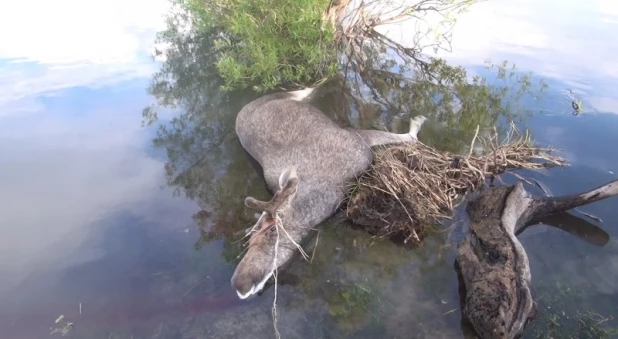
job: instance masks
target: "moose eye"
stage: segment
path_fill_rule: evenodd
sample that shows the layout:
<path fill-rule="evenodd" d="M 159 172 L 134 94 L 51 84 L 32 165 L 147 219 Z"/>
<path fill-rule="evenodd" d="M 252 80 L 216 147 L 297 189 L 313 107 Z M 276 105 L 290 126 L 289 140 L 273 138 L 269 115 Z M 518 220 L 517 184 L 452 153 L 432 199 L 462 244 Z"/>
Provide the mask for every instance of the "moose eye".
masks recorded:
<path fill-rule="evenodd" d="M 271 227 L 269 231 L 271 232 L 274 232 L 276 228 L 276 226 L 274 225 L 272 226 Z"/>

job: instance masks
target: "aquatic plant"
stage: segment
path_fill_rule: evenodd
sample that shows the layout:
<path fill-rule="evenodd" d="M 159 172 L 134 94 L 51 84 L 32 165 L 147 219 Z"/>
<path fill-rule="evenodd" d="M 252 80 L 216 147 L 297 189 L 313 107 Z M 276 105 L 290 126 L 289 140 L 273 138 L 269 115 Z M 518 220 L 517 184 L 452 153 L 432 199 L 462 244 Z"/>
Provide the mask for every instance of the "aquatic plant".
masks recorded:
<path fill-rule="evenodd" d="M 613 338 L 618 335 L 618 329 L 614 316 L 604 314 L 594 302 L 590 302 L 590 297 L 580 289 L 568 282 L 555 281 L 555 286 L 550 285 L 540 288 L 541 290 L 548 289 L 538 299 L 538 306 L 542 309 L 536 322 L 532 323 L 528 333 L 531 338 L 540 339 L 552 339 L 556 338 L 575 339 L 604 339 Z"/>
<path fill-rule="evenodd" d="M 215 50 L 217 54 L 215 65 L 224 82 L 224 89 L 228 90 L 250 88 L 260 92 L 270 90 L 282 84 L 291 85 L 298 83 L 309 84 L 335 74 L 337 70 L 335 42 L 333 28 L 329 25 L 323 25 L 322 16 L 329 4 L 329 0 L 270 0 L 266 1 L 246 0 L 173 0 L 190 22 L 194 29 L 202 33 L 217 32 L 213 37 Z"/>
<path fill-rule="evenodd" d="M 334 296 L 332 302 L 329 306 L 329 313 L 338 320 L 339 325 L 348 331 L 352 332 L 357 330 L 369 320 L 376 322 L 380 321 L 383 311 L 381 302 L 377 295 L 378 291 L 370 289 L 369 287 L 358 283 L 354 283 L 344 287 Z"/>

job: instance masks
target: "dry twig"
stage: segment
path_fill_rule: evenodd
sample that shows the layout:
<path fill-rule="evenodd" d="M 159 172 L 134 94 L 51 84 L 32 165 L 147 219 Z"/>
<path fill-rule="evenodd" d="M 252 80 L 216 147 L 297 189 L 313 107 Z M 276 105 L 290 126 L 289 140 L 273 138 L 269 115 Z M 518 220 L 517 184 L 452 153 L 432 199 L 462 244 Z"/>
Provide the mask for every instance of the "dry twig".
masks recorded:
<path fill-rule="evenodd" d="M 377 151 L 371 168 L 359 178 L 350 191 L 347 210 L 348 216 L 352 221 L 378 236 L 402 235 L 406 240 L 413 239 L 418 242 L 427 226 L 433 225 L 440 220 L 450 218 L 458 198 L 484 185 L 487 178 L 492 178 L 510 169 L 540 169 L 549 167 L 567 165 L 562 158 L 550 154 L 554 149 L 536 147 L 528 133 L 521 135 L 513 123 L 504 141 L 500 142 L 497 133 L 487 138 L 480 137 L 477 132 L 474 139 L 488 146 L 489 153 L 475 157 L 471 153 L 464 157 L 442 152 L 421 143 L 396 145 L 383 148 Z"/>

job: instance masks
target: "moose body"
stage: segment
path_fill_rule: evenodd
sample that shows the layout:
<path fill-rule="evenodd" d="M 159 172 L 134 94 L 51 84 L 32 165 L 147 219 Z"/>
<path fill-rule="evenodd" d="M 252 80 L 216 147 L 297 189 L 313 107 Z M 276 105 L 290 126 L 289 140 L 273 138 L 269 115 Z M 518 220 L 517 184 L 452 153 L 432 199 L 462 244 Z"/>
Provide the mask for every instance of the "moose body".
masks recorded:
<path fill-rule="evenodd" d="M 236 119 L 236 132 L 243 147 L 261 165 L 266 183 L 275 194 L 270 202 L 261 202 L 249 197 L 245 199 L 245 205 L 263 213 L 253 227 L 247 252 L 237 267 L 231 282 L 239 297 L 243 299 L 260 291 L 268 279 L 293 256 L 298 244 L 310 230 L 334 214 L 345 197 L 345 184 L 367 169 L 373 160 L 372 146 L 405 142 L 415 142 L 417 133 L 425 119 L 422 115 L 412 119 L 409 133 L 399 134 L 373 130 L 358 130 L 341 128 L 316 107 L 301 101 L 314 90 L 307 89 L 299 91 L 272 94 L 256 99 L 242 108 Z"/>

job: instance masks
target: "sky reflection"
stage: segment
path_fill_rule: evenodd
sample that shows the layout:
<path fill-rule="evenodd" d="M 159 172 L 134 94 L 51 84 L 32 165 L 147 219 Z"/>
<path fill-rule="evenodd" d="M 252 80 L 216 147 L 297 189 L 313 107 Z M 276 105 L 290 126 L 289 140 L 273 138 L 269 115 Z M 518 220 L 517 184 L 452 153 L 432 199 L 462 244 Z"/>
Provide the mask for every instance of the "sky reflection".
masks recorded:
<path fill-rule="evenodd" d="M 164 181 L 162 160 L 153 158 L 150 149 L 151 130 L 141 128 L 140 110 L 152 101 L 144 89 L 158 65 L 152 62 L 151 55 L 156 31 L 163 28 L 167 2 L 162 0 L 129 2 L 109 1 L 98 3 L 63 0 L 54 2 L 42 1 L 0 3 L 0 153 L 4 155 L 0 159 L 0 205 L 3 211 L 0 216 L 0 300 L 10 300 L 14 303 L 1 303 L 0 312 L 17 311 L 15 302 L 21 297 L 14 294 L 16 286 L 30 286 L 30 291 L 46 286 L 40 293 L 51 293 L 55 279 L 60 279 L 64 269 L 105 257 L 107 249 L 101 243 L 101 236 L 114 221 L 105 222 L 121 211 L 128 211 L 141 223 L 148 224 L 151 232 L 186 229 L 193 206 L 182 200 L 172 198 L 170 191 L 160 192 Z M 32 283 L 44 277 L 46 282 Z"/>
<path fill-rule="evenodd" d="M 127 2 L 116 0 L 97 3 L 74 0 L 46 1 L 37 0 L 25 2 L 0 2 L 0 105 L 10 100 L 16 100 L 46 92 L 79 86 L 97 86 L 108 85 L 133 78 L 150 76 L 156 67 L 149 61 L 156 31 L 165 27 L 163 16 L 168 6 L 165 0 L 146 1 L 142 0 Z M 7 115 L 6 106 L 0 106 L 4 109 L 2 115 Z M 21 107 L 31 107 L 23 102 Z"/>
<path fill-rule="evenodd" d="M 148 132 L 141 129 L 139 112 L 147 100 L 143 81 L 132 89 L 115 92 L 107 90 L 65 90 L 60 96 L 41 99 L 44 111 L 28 116 L 4 117 L 0 130 L 0 173 L 3 190 L 0 191 L 0 205 L 4 207 L 0 219 L 2 234 L 0 238 L 0 273 L 4 277 L 0 289 L 13 286 L 32 273 L 43 268 L 51 271 L 94 259 L 103 254 L 96 244 L 97 234 L 103 230 L 100 221 L 120 208 L 131 210 L 143 218 L 151 219 L 152 214 L 158 210 L 152 206 L 163 204 L 181 208 L 181 201 L 161 192 L 159 187 L 163 182 L 163 163 L 146 154 L 149 143 Z M 176 223 L 165 225 L 170 217 L 155 221 L 161 227 L 181 227 Z M 91 246 L 80 248 L 85 242 L 90 242 Z M 90 226 L 95 222 L 99 223 L 96 229 Z"/>
<path fill-rule="evenodd" d="M 520 71 L 531 71 L 540 76 L 557 80 L 577 94 L 584 96 L 595 109 L 601 112 L 616 113 L 616 108 L 609 107 L 604 103 L 616 101 L 614 89 L 618 83 L 618 35 L 614 34 L 618 26 L 618 3 L 610 0 L 570 1 L 567 6 L 564 1 L 554 0 L 537 1 L 531 0 L 511 0 L 509 1 L 486 1 L 473 5 L 469 11 L 457 17 L 457 22 L 453 31 L 452 52 L 438 51 L 437 55 L 455 63 L 470 67 L 481 65 L 486 59 L 498 64 L 505 60 L 515 63 Z M 398 25 L 386 25 L 380 29 L 408 44 L 414 39 L 411 32 L 418 23 L 411 21 Z M 433 49 L 427 48 L 424 52 L 434 54 Z"/>

